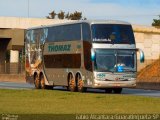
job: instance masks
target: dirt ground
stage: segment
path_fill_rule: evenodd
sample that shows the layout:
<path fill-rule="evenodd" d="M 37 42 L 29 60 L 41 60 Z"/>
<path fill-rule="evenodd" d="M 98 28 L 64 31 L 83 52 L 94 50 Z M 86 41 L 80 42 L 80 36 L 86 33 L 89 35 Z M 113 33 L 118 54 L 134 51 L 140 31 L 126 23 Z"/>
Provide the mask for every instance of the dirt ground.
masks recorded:
<path fill-rule="evenodd" d="M 138 73 L 137 80 L 137 87 L 140 88 L 151 89 L 160 90 L 160 59 L 158 60 L 157 60 L 153 63 L 149 65 L 143 69 Z"/>
<path fill-rule="evenodd" d="M 159 83 L 160 81 L 160 59 L 158 60 L 157 60 L 153 63 L 149 65 L 143 69 L 138 73 L 137 80 L 139 82 L 155 82 Z"/>

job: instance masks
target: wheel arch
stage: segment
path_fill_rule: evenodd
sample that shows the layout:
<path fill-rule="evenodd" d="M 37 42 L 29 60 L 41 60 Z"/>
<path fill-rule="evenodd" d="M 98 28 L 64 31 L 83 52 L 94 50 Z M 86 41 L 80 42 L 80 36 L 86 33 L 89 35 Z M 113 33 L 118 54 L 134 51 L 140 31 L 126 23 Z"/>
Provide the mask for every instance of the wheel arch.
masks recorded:
<path fill-rule="evenodd" d="M 34 72 L 33 79 L 34 77 L 34 82 L 35 80 L 35 79 L 38 74 L 37 72 Z"/>
<path fill-rule="evenodd" d="M 39 74 L 40 77 L 45 75 L 43 74 L 42 70 Z"/>
<path fill-rule="evenodd" d="M 78 83 L 78 75 L 80 75 L 82 79 L 82 73 L 79 71 L 78 70 L 75 76 L 76 83 Z"/>

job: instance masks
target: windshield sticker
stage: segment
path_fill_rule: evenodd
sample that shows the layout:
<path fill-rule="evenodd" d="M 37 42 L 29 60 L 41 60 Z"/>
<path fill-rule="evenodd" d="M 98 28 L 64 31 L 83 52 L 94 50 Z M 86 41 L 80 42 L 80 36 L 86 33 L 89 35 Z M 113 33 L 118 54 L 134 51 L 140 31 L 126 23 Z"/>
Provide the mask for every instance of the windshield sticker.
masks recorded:
<path fill-rule="evenodd" d="M 123 72 L 124 70 L 124 66 L 117 66 L 118 73 L 119 72 Z"/>
<path fill-rule="evenodd" d="M 105 74 L 103 73 L 99 73 L 101 74 L 97 74 L 97 78 L 101 78 L 99 79 L 105 78 Z"/>
<path fill-rule="evenodd" d="M 96 42 L 104 41 L 105 42 L 111 42 L 112 40 L 108 38 L 109 39 L 100 39 L 94 38 L 93 41 Z"/>

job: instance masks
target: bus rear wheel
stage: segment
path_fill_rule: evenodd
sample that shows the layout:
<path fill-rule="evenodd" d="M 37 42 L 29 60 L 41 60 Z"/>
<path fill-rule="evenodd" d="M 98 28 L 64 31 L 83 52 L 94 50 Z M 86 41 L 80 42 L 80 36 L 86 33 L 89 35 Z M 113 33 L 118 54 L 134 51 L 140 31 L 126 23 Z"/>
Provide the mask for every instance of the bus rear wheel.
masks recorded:
<path fill-rule="evenodd" d="M 113 89 L 114 93 L 119 94 L 122 92 L 122 88 L 115 88 Z"/>
<path fill-rule="evenodd" d="M 40 78 L 40 85 L 41 89 L 46 89 L 45 80 L 43 75 L 41 75 Z"/>
<path fill-rule="evenodd" d="M 69 88 L 70 91 L 75 92 L 76 90 L 76 83 L 74 78 L 72 74 L 69 75 L 69 80 L 68 84 Z"/>
<path fill-rule="evenodd" d="M 34 78 L 34 82 L 35 86 L 36 89 L 40 89 L 40 80 L 38 75 L 36 74 Z"/>
<path fill-rule="evenodd" d="M 85 92 L 86 91 L 86 87 L 85 89 L 84 84 L 81 76 L 79 74 L 77 80 L 78 83 L 77 84 L 78 92 Z"/>

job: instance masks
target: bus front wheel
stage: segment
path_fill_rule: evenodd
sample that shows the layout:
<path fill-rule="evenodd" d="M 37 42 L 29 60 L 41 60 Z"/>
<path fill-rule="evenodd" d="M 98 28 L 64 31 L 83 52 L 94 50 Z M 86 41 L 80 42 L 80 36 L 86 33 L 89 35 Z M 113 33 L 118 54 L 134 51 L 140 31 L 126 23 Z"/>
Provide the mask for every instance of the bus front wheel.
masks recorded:
<path fill-rule="evenodd" d="M 72 74 L 69 75 L 69 80 L 68 84 L 69 88 L 70 91 L 75 92 L 76 90 L 76 83 L 74 78 Z"/>
<path fill-rule="evenodd" d="M 84 84 L 81 76 L 79 75 L 78 75 L 77 79 L 78 85 L 77 83 L 78 92 L 85 92 L 86 91 L 86 87 L 85 89 Z"/>
<path fill-rule="evenodd" d="M 122 92 L 122 88 L 115 88 L 113 89 L 114 93 L 119 94 Z"/>
<path fill-rule="evenodd" d="M 112 88 L 106 88 L 105 91 L 105 93 L 112 93 Z"/>
<path fill-rule="evenodd" d="M 40 77 L 40 85 L 41 89 L 45 89 L 46 88 L 44 76 L 42 74 Z"/>
<path fill-rule="evenodd" d="M 37 73 L 34 77 L 35 88 L 38 89 L 40 89 L 40 80 L 38 75 Z"/>

